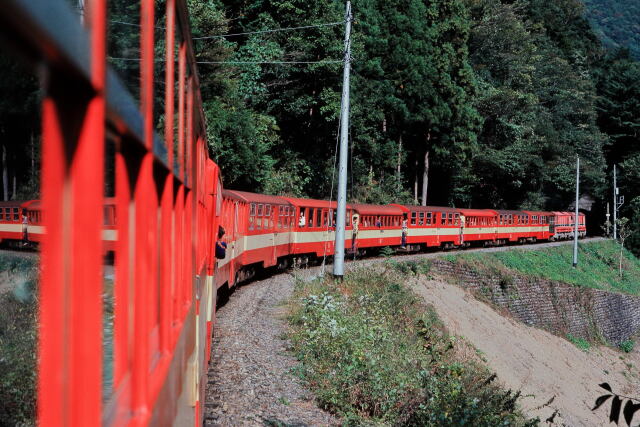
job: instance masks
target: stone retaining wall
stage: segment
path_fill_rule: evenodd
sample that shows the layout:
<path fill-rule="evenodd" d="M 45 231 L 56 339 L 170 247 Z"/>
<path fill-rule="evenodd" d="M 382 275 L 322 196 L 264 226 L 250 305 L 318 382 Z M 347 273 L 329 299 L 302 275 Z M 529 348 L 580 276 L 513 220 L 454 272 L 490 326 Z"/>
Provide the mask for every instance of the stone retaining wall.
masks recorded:
<path fill-rule="evenodd" d="M 590 340 L 598 340 L 605 339 L 608 343 L 617 344 L 628 339 L 640 330 L 640 297 L 572 285 L 560 282 L 521 276 L 515 273 L 497 271 L 493 274 L 479 273 L 469 267 L 443 260 L 435 259 L 432 263 L 431 272 L 455 279 L 458 284 L 487 299 L 495 305 L 505 309 L 516 319 L 528 325 L 539 327 L 562 336 L 569 334 Z"/>

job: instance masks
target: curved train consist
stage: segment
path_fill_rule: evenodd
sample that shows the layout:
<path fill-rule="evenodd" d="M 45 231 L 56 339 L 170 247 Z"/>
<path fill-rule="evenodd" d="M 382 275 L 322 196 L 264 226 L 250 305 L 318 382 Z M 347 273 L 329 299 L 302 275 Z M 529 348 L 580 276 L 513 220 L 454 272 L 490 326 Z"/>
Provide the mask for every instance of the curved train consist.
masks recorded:
<path fill-rule="evenodd" d="M 347 205 L 345 247 L 353 255 L 389 246 L 406 252 L 414 252 L 434 247 L 446 249 L 476 245 L 501 245 L 573 238 L 575 214 L 568 212 L 521 211 L 511 210 L 467 209 L 429 206 L 352 204 Z M 227 243 L 226 257 L 217 260 L 214 275 L 217 287 L 230 287 L 251 277 L 260 269 L 278 266 L 282 268 L 297 260 L 304 262 L 310 259 L 332 256 L 334 251 L 335 235 L 336 202 L 265 195 L 224 189 L 220 223 L 226 233 L 222 239 Z M 586 235 L 585 215 L 580 213 L 578 222 L 579 238 Z"/>
<path fill-rule="evenodd" d="M 573 238 L 575 213 L 560 212 L 476 209 L 463 209 L 437 206 L 381 205 L 351 203 L 347 205 L 345 247 L 351 255 L 364 254 L 368 251 L 388 247 L 395 248 L 404 252 L 415 252 L 436 247 L 447 249 L 468 247 L 472 245 L 497 246 L 512 243 L 520 244 Z M 226 231 L 222 239 L 227 247 L 224 258 L 216 260 L 213 274 L 217 288 L 224 286 L 232 287 L 252 277 L 262 269 L 276 266 L 283 268 L 297 261 L 304 261 L 333 256 L 335 240 L 335 223 L 337 203 L 329 201 L 265 195 L 233 190 L 221 190 L 219 225 Z M 42 232 L 40 202 L 36 200 L 23 202 L 0 202 L 0 242 L 16 245 L 28 243 L 31 247 L 41 240 Z M 117 228 L 114 202 L 107 201 L 104 206 L 103 239 L 105 252 L 114 250 Z M 580 212 L 578 228 L 580 238 L 586 235 L 585 216 Z M 27 217 L 27 225 L 22 224 L 23 212 Z M 403 221 L 405 228 L 403 246 Z"/>

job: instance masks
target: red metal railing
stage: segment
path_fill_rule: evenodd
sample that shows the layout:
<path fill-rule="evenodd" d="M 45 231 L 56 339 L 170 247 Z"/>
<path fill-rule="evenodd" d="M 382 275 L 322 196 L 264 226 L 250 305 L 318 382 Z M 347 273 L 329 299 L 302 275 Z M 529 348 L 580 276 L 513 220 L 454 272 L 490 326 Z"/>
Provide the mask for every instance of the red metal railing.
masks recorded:
<path fill-rule="evenodd" d="M 45 230 L 41 258 L 38 396 L 38 416 L 40 425 L 88 426 L 101 424 L 129 425 L 201 423 L 198 404 L 202 391 L 215 294 L 211 279 L 213 273 L 212 242 L 217 225 L 216 197 L 220 197 L 218 169 L 208 157 L 198 78 L 191 43 L 186 0 L 166 0 L 165 117 L 164 142 L 154 133 L 154 83 L 154 0 L 140 0 L 140 104 L 139 109 L 106 62 L 107 15 L 106 0 L 86 0 L 85 27 L 63 0 L 5 0 L 0 11 L 0 33 L 9 47 L 40 75 L 44 95 L 42 103 L 42 205 Z M 115 190 L 117 229 L 114 296 L 115 303 L 113 388 L 103 401 L 102 368 L 103 291 L 102 231 L 105 146 L 106 128 L 115 143 Z M 178 103 L 176 112 L 174 50 L 177 27 L 180 31 L 178 58 Z M 177 142 L 174 136 L 174 116 L 178 116 Z"/>

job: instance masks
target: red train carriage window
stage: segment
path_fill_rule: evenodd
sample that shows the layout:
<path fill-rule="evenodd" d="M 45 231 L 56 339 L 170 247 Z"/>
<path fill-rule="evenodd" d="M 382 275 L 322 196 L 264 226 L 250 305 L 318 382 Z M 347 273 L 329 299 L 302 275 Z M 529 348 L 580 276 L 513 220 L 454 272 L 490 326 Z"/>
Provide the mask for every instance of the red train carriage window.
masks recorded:
<path fill-rule="evenodd" d="M 446 219 L 447 215 L 446 213 L 442 213 L 440 214 L 441 218 L 441 225 L 446 225 Z"/>
<path fill-rule="evenodd" d="M 434 224 L 435 226 L 436 221 L 435 216 L 436 218 L 436 213 L 428 212 L 426 214 L 426 223 L 427 225 L 431 225 Z"/>
<path fill-rule="evenodd" d="M 249 227 L 249 230 L 253 230 L 254 228 L 255 219 L 256 209 L 256 204 L 251 202 L 250 207 Z"/>
<path fill-rule="evenodd" d="M 4 220 L 4 213 L 2 209 L 0 209 L 0 220 Z"/>
<path fill-rule="evenodd" d="M 424 221 L 425 213 L 423 212 L 419 212 L 419 219 L 418 223 L 420 226 L 424 225 Z"/>
<path fill-rule="evenodd" d="M 257 206 L 257 210 L 256 229 L 260 230 L 261 228 L 262 230 L 262 217 L 264 212 L 264 208 L 263 204 L 258 204 Z"/>
<path fill-rule="evenodd" d="M 322 209 L 321 212 L 321 223 L 323 228 L 326 228 L 328 225 L 328 220 L 329 220 L 328 216 L 328 212 L 326 209 Z"/>
<path fill-rule="evenodd" d="M 394 216 L 396 217 L 393 217 L 393 222 L 395 227 L 398 227 L 400 224 L 400 220 L 398 216 Z"/>
<path fill-rule="evenodd" d="M 13 220 L 15 221 L 19 221 L 20 216 L 19 215 L 19 208 L 15 207 L 14 209 L 13 207 Z"/>
<path fill-rule="evenodd" d="M 12 220 L 11 219 L 11 210 L 10 208 L 6 208 L 4 209 L 5 215 L 5 219 L 8 221 Z"/>
<path fill-rule="evenodd" d="M 509 214 L 508 219 L 508 224 L 511 224 L 509 225 L 513 224 L 513 218 L 511 214 Z"/>
<path fill-rule="evenodd" d="M 264 229 L 273 229 L 272 206 L 268 204 L 266 206 L 265 204 L 264 223 Z"/>
<path fill-rule="evenodd" d="M 351 219 L 353 214 L 351 210 L 349 210 L 347 211 L 346 220 L 346 226 L 350 226 L 351 224 Z M 333 210 L 333 215 L 334 221 L 333 219 L 333 224 L 334 228 L 336 226 L 337 216 L 337 211 L 335 210 Z"/>
<path fill-rule="evenodd" d="M 460 215 L 456 213 L 454 216 L 455 220 L 455 225 L 459 225 L 460 223 Z"/>
<path fill-rule="evenodd" d="M 308 216 L 307 227 L 313 227 L 314 214 L 314 210 L 312 209 L 305 209 L 307 210 L 309 214 Z"/>
<path fill-rule="evenodd" d="M 412 225 L 416 225 L 416 221 L 417 213 L 415 212 L 411 212 L 411 217 L 410 224 Z"/>
<path fill-rule="evenodd" d="M 322 222 L 321 209 L 315 209 L 315 213 L 316 221 L 315 220 L 316 227 L 320 227 L 322 226 Z"/>

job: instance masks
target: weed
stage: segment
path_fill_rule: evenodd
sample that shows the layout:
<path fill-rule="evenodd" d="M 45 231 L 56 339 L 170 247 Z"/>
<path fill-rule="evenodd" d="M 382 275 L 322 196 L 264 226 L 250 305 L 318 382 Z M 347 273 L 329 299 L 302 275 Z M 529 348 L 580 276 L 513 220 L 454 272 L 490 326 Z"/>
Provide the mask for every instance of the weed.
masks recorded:
<path fill-rule="evenodd" d="M 619 345 L 620 350 L 621 350 L 626 353 L 631 353 L 629 352 L 633 351 L 635 343 L 634 341 L 629 339 L 622 342 Z"/>
<path fill-rule="evenodd" d="M 345 424 L 353 425 L 372 424 L 399 425 L 524 425 L 528 422 L 516 407 L 519 394 L 502 390 L 489 379 L 490 373 L 478 365 L 458 361 L 453 350 L 456 343 L 447 333 L 433 310 L 425 306 L 403 284 L 407 277 L 424 271 L 424 265 L 409 262 L 381 271 L 359 269 L 349 272 L 338 287 L 329 280 L 319 280 L 297 286 L 289 319 L 291 326 L 290 338 L 301 367 L 300 373 L 315 393 L 320 404 L 341 416 Z"/>
<path fill-rule="evenodd" d="M 576 337 L 568 333 L 567 338 L 568 340 L 581 350 L 587 352 L 590 350 L 591 344 L 586 340 L 584 338 Z"/>
<path fill-rule="evenodd" d="M 394 251 L 391 247 L 387 246 L 384 246 L 380 251 L 380 255 L 381 255 L 386 258 L 388 258 L 394 255 L 395 252 Z"/>
<path fill-rule="evenodd" d="M 456 264 L 481 272 L 486 272 L 499 277 L 500 281 L 500 286 L 506 289 L 512 285 L 513 279 L 513 271 L 530 277 L 546 279 L 592 288 L 616 291 L 640 296 L 640 260 L 628 251 L 623 252 L 625 267 L 625 273 L 621 278 L 617 270 L 620 247 L 618 243 L 611 241 L 595 242 L 581 243 L 579 247 L 579 263 L 576 269 L 572 268 L 572 246 L 568 245 L 532 250 L 515 250 L 491 253 L 468 253 L 455 256 L 451 256 Z"/>

